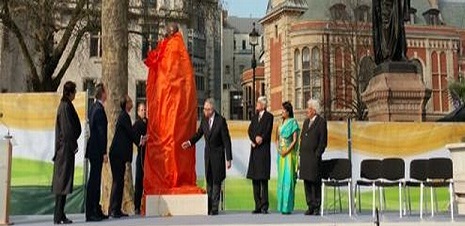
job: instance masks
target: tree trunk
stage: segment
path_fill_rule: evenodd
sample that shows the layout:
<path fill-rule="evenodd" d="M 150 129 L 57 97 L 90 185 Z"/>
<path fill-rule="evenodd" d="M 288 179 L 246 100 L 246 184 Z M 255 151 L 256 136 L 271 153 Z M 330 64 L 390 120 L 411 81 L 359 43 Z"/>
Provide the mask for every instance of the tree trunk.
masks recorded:
<path fill-rule="evenodd" d="M 116 120 L 121 110 L 119 104 L 120 98 L 128 92 L 128 18 L 129 0 L 102 0 L 102 48 L 103 52 L 102 59 L 102 80 L 106 87 L 107 95 L 106 109 L 109 123 L 108 128 L 108 146 L 109 148 L 115 131 Z M 102 198 L 101 202 L 104 211 L 108 211 L 112 179 L 111 175 L 110 164 L 106 162 L 102 174 Z M 128 204 L 132 205 L 132 195 L 128 194 L 128 189 L 124 189 L 123 204 L 122 210 L 127 213 L 131 214 L 135 208 L 127 205 Z M 128 197 L 130 198 L 131 202 L 128 202 Z"/>

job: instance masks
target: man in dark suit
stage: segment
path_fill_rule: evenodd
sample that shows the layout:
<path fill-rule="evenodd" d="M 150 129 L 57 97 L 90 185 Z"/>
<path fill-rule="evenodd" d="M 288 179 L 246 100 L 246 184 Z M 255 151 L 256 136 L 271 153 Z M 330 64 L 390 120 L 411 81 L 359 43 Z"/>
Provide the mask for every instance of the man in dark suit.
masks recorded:
<path fill-rule="evenodd" d="M 321 203 L 321 169 L 322 155 L 324 152 L 327 145 L 327 125 L 326 120 L 319 115 L 320 104 L 317 100 L 310 99 L 307 103 L 307 110 L 306 114 L 307 118 L 303 124 L 301 136 L 300 151 L 300 179 L 304 180 L 305 193 L 308 209 L 305 213 L 305 215 L 318 215 Z"/>
<path fill-rule="evenodd" d="M 257 112 L 252 119 L 248 129 L 248 133 L 251 144 L 251 149 L 247 174 L 247 178 L 252 180 L 255 205 L 255 210 L 251 213 L 256 214 L 260 213 L 267 214 L 269 205 L 268 196 L 268 181 L 270 178 L 270 172 L 271 164 L 270 149 L 271 137 L 273 126 L 273 115 L 266 111 L 267 102 L 266 97 L 259 97 L 257 101 L 256 108 Z"/>
<path fill-rule="evenodd" d="M 221 185 L 226 176 L 226 168 L 230 169 L 232 159 L 231 144 L 231 140 L 225 118 L 220 115 L 215 111 L 213 99 L 207 99 L 204 104 L 204 117 L 202 120 L 197 132 L 190 140 L 183 142 L 182 146 L 185 150 L 193 145 L 203 136 L 205 137 L 205 152 L 204 156 L 205 164 L 205 171 L 207 184 L 208 204 L 208 215 L 217 215 L 218 211 Z"/>
<path fill-rule="evenodd" d="M 100 202 L 101 184 L 101 178 L 103 162 L 108 162 L 107 149 L 107 123 L 108 125 L 106 114 L 103 105 L 106 100 L 107 94 L 104 85 L 100 83 L 96 85 L 95 92 L 95 98 L 96 100 L 91 107 L 88 115 L 90 131 L 90 136 L 87 145 L 85 156 L 90 161 L 90 171 L 87 185 L 86 198 L 86 221 L 100 221 L 108 217 L 103 214 L 102 209 L 99 203 Z"/>
<path fill-rule="evenodd" d="M 143 191 L 143 180 L 144 174 L 143 167 L 145 158 L 145 154 L 146 144 L 142 144 L 141 140 L 137 140 L 140 145 L 138 145 L 138 150 L 136 160 L 136 166 L 135 187 L 134 198 L 135 214 L 140 214 L 140 210 L 141 202 Z M 138 104 L 137 111 L 137 119 L 133 126 L 133 129 L 137 139 L 141 139 L 144 137 L 146 137 L 147 129 L 146 106 L 145 103 L 142 102 Z"/>
<path fill-rule="evenodd" d="M 133 106 L 132 99 L 127 95 L 123 95 L 120 99 L 121 112 L 116 123 L 115 132 L 110 149 L 110 163 L 112 175 L 112 186 L 110 198 L 109 213 L 113 218 L 117 218 L 129 216 L 121 211 L 124 183 L 124 176 L 126 167 L 126 163 L 131 163 L 133 154 L 133 143 L 139 146 L 138 139 L 132 128 L 131 121 L 129 114 Z M 140 142 L 144 142 L 145 138 L 141 138 Z"/>
<path fill-rule="evenodd" d="M 52 187 L 52 191 L 56 196 L 54 218 L 54 224 L 69 224 L 73 222 L 67 218 L 64 212 L 64 209 L 66 201 L 66 195 L 71 193 L 73 189 L 73 183 L 75 163 L 75 155 L 78 150 L 78 143 L 77 141 L 81 133 L 81 124 L 77 113 L 72 103 L 75 98 L 76 92 L 76 83 L 68 81 L 64 84 L 63 93 L 57 112 L 55 131 L 55 153 L 53 158 L 54 164 Z"/>

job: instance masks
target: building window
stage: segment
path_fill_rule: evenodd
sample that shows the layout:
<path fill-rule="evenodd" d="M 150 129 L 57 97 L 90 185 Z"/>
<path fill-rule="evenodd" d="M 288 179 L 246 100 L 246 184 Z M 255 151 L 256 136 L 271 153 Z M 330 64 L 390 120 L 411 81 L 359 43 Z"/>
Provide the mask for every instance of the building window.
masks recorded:
<path fill-rule="evenodd" d="M 312 50 L 312 56 L 311 60 L 312 64 L 311 65 L 311 97 L 309 98 L 316 99 L 320 99 L 321 95 L 321 80 L 322 82 L 321 75 L 321 63 L 320 52 L 319 48 L 315 47 Z M 309 99 L 308 97 L 306 100 Z"/>
<path fill-rule="evenodd" d="M 227 65 L 225 67 L 225 74 L 230 74 L 230 67 L 231 66 Z"/>
<path fill-rule="evenodd" d="M 347 18 L 346 6 L 345 5 L 341 3 L 337 3 L 330 7 L 330 11 L 331 17 L 333 20 L 343 20 Z"/>
<path fill-rule="evenodd" d="M 92 78 L 85 78 L 83 82 L 83 91 L 86 91 L 88 95 L 87 98 L 87 102 L 88 110 L 90 110 L 90 106 L 94 103 L 95 91 L 95 87 L 96 83 L 95 82 L 96 80 Z"/>
<path fill-rule="evenodd" d="M 148 58 L 147 57 L 148 52 L 156 47 L 158 38 L 158 27 L 152 24 L 147 24 L 142 26 L 142 47 L 141 51 L 142 59 Z"/>
<path fill-rule="evenodd" d="M 305 105 L 304 103 L 305 101 L 306 100 L 310 98 L 311 92 L 310 82 L 311 78 L 310 62 L 311 56 L 310 49 L 306 46 L 302 51 L 302 83 L 301 81 L 302 87 L 300 97 L 300 99 L 298 103 L 298 108 L 296 109 L 303 109 Z"/>
<path fill-rule="evenodd" d="M 144 102 L 145 104 L 146 100 L 146 82 L 145 80 L 141 80 L 136 82 L 136 107 L 139 103 Z"/>
<path fill-rule="evenodd" d="M 352 104 L 352 100 L 353 94 L 352 92 L 353 88 L 352 73 L 352 61 L 350 52 L 347 50 L 343 50 L 343 48 L 336 48 L 335 53 L 335 87 L 334 85 L 336 97 L 335 106 L 336 108 L 341 110 L 350 108 Z"/>
<path fill-rule="evenodd" d="M 439 15 L 440 11 L 437 9 L 432 8 L 427 11 L 423 13 L 423 15 L 428 25 L 435 26 L 440 25 Z"/>
<path fill-rule="evenodd" d="M 439 55 L 437 52 L 433 52 L 431 57 L 432 61 L 432 92 L 433 108 L 435 112 L 449 112 L 449 101 L 447 87 L 448 87 L 447 76 L 447 67 L 446 56 L 444 52 L 441 52 Z"/>
<path fill-rule="evenodd" d="M 205 80 L 203 76 L 196 76 L 196 84 L 197 90 L 202 91 L 206 90 L 205 89 Z"/>
<path fill-rule="evenodd" d="M 294 66 L 295 86 L 295 101 L 294 106 L 295 104 L 296 109 L 301 109 L 302 107 L 302 82 L 300 62 L 301 60 L 299 48 L 294 51 Z"/>
<path fill-rule="evenodd" d="M 263 83 L 261 83 L 261 96 L 265 96 L 265 84 Z"/>
<path fill-rule="evenodd" d="M 369 11 L 370 11 L 370 7 L 366 5 L 359 5 L 354 11 L 355 19 L 360 22 L 367 22 L 371 21 L 371 17 Z"/>
<path fill-rule="evenodd" d="M 245 66 L 243 65 L 239 65 L 239 72 L 242 74 L 244 72 Z"/>
<path fill-rule="evenodd" d="M 246 46 L 247 48 L 246 44 L 246 40 L 242 40 L 242 50 L 246 50 Z"/>
<path fill-rule="evenodd" d="M 90 47 L 89 45 L 90 53 L 90 57 L 94 57 L 101 58 L 102 56 L 101 32 L 92 32 L 90 38 Z"/>
<path fill-rule="evenodd" d="M 411 7 L 410 6 L 409 13 L 409 24 L 415 24 L 416 13 L 417 11 L 415 8 Z"/>
<path fill-rule="evenodd" d="M 233 45 L 234 50 L 238 49 L 237 48 L 236 44 L 237 44 L 235 39 L 234 38 Z"/>

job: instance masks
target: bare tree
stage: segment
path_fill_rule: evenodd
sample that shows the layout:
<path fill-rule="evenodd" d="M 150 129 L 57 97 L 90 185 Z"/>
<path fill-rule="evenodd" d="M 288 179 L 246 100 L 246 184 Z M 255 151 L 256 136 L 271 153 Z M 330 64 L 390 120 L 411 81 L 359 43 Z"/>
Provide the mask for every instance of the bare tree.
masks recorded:
<path fill-rule="evenodd" d="M 65 73 L 72 61 L 81 40 L 85 34 L 99 26 L 99 10 L 86 0 L 0 0 L 0 18 L 2 25 L 15 36 L 19 44 L 22 53 L 30 72 L 27 78 L 27 87 L 28 91 L 44 92 L 49 91 L 56 91 Z"/>
<path fill-rule="evenodd" d="M 335 86 L 336 91 L 332 99 L 337 111 L 341 115 L 345 114 L 350 117 L 360 120 L 367 120 L 367 108 L 362 99 L 362 94 L 365 90 L 372 75 L 375 64 L 371 56 L 372 49 L 371 42 L 371 9 L 366 1 L 362 0 L 345 0 L 340 3 L 334 5 L 330 8 L 331 20 L 328 27 L 331 38 L 330 44 L 333 48 L 331 55 L 333 55 L 332 65 L 330 75 L 332 82 Z"/>

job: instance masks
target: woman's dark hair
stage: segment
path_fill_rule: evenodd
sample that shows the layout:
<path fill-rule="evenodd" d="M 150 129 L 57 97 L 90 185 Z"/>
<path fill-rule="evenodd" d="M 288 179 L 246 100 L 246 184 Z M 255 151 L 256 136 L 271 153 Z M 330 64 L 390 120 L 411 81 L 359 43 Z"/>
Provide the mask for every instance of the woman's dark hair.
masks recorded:
<path fill-rule="evenodd" d="M 123 95 L 120 99 L 120 106 L 122 111 L 126 111 L 126 105 L 128 101 L 128 99 L 129 99 L 127 94 Z"/>
<path fill-rule="evenodd" d="M 289 117 L 292 118 L 294 117 L 293 107 L 291 103 L 288 101 L 287 101 L 283 103 L 282 106 L 289 114 Z"/>
<path fill-rule="evenodd" d="M 76 85 L 75 83 L 71 81 L 67 81 L 64 85 L 63 90 L 63 97 L 69 97 L 74 93 L 76 92 Z"/>

